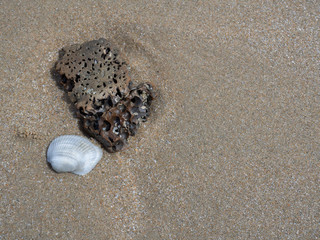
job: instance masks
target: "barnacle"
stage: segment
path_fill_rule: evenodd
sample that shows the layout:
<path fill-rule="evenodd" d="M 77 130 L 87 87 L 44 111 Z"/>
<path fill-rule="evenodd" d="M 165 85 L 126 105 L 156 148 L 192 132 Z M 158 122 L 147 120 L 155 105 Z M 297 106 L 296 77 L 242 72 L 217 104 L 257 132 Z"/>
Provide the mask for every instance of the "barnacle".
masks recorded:
<path fill-rule="evenodd" d="M 135 135 L 140 123 L 146 120 L 149 115 L 151 103 L 155 96 L 155 93 L 150 83 L 143 83 L 134 87 L 128 73 L 128 67 L 125 61 L 121 57 L 116 49 L 108 42 L 102 38 L 100 39 L 74 45 L 63 49 L 63 55 L 56 65 L 56 69 L 61 76 L 61 84 L 66 90 L 70 99 L 76 107 L 84 129 L 102 143 L 108 151 L 113 152 L 121 150 L 126 143 L 129 136 Z"/>

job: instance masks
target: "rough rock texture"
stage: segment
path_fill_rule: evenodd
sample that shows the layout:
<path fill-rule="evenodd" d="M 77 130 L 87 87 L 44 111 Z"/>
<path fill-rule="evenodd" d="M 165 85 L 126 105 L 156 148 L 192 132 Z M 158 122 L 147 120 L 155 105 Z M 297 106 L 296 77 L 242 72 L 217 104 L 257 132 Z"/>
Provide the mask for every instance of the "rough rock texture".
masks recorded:
<path fill-rule="evenodd" d="M 113 152 L 121 150 L 130 135 L 135 135 L 137 129 L 140 123 L 146 120 L 152 100 L 155 96 L 152 85 L 148 83 L 141 84 L 133 88 L 128 72 L 128 66 L 121 58 L 117 50 L 108 43 L 105 39 L 101 38 L 100 39 L 87 42 L 80 45 L 76 44 L 62 50 L 62 58 L 56 63 L 56 69 L 62 77 L 60 82 L 68 92 L 69 97 L 76 107 L 78 111 L 78 115 L 82 121 L 84 129 L 101 142 L 108 151 Z"/>
<path fill-rule="evenodd" d="M 105 39 L 101 38 L 101 39 L 87 42 L 81 45 L 77 44 L 71 46 L 63 49 L 63 56 L 56 66 L 57 71 L 62 75 L 62 84 L 69 93 L 69 96 L 72 102 L 75 103 L 77 108 L 87 114 L 97 112 L 98 108 L 104 105 L 104 101 L 109 97 L 113 104 L 116 104 L 124 96 L 128 93 L 129 89 L 130 77 L 128 76 L 127 65 L 119 56 L 118 51 L 114 48 Z"/>
<path fill-rule="evenodd" d="M 106 149 L 110 152 L 113 152 L 121 150 L 126 142 L 127 138 L 136 134 L 137 129 L 141 122 L 145 122 L 149 114 L 149 110 L 154 94 L 152 86 L 148 83 L 143 83 L 132 89 L 131 90 L 129 95 L 107 111 L 103 112 L 103 114 L 97 114 L 87 118 L 84 121 L 84 128 L 103 144 Z"/>

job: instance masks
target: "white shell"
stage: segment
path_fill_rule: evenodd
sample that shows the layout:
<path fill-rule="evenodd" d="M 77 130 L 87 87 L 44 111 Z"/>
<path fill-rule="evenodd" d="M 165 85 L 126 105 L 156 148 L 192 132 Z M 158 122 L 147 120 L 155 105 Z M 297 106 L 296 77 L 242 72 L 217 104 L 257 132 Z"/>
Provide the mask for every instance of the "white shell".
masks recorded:
<path fill-rule="evenodd" d="M 47 153 L 47 160 L 56 172 L 71 172 L 80 175 L 84 175 L 91 171 L 96 165 L 102 157 L 102 149 L 98 147 L 93 144 L 87 139 L 83 137 L 74 135 L 64 135 L 60 136 L 53 140 L 49 146 Z"/>

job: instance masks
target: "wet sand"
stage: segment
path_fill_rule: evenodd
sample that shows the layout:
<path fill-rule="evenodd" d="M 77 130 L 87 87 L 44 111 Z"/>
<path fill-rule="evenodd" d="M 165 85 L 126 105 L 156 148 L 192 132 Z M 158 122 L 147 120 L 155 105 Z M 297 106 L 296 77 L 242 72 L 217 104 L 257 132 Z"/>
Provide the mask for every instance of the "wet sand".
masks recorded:
<path fill-rule="evenodd" d="M 209 1 L 29 1 L 5 0 L 0 3 L 1 44 L 0 51 L 1 96 L 0 181 L 1 186 L 0 239 L 320 239 L 320 145 L 319 108 L 320 104 L 319 1 L 284 1 L 280 4 L 267 2 Z M 126 57 L 131 69 L 131 76 L 134 82 L 152 81 L 160 95 L 154 103 L 151 117 L 132 138 L 124 151 L 114 154 L 104 151 L 103 158 L 92 172 L 82 177 L 71 174 L 55 174 L 46 163 L 46 148 L 55 137 L 65 134 L 84 135 L 63 90 L 58 87 L 51 71 L 62 47 L 101 37 L 112 40 Z"/>

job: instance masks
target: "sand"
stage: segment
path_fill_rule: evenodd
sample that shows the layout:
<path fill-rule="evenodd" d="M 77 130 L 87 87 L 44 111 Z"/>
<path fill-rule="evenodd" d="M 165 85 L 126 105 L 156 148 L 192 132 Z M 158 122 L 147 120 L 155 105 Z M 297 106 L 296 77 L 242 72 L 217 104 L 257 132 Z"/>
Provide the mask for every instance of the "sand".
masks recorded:
<path fill-rule="evenodd" d="M 1 44 L 0 49 L 1 98 L 0 179 L 1 188 L 0 239 L 320 239 L 320 129 L 319 125 L 320 87 L 319 1 L 207 1 L 93 1 L 39 1 L 2 0 L 0 4 Z M 159 95 L 153 106 L 152 116 L 140 129 L 137 136 L 131 138 L 127 148 L 115 155 L 104 151 L 103 158 L 92 172 L 83 177 L 71 174 L 55 174 L 46 163 L 46 148 L 55 137 L 65 134 L 74 134 L 84 136 L 74 115 L 74 110 L 62 89 L 58 87 L 51 71 L 62 47 L 101 37 L 112 40 L 126 57 L 131 69 L 131 77 L 136 82 L 153 81 Z"/>

